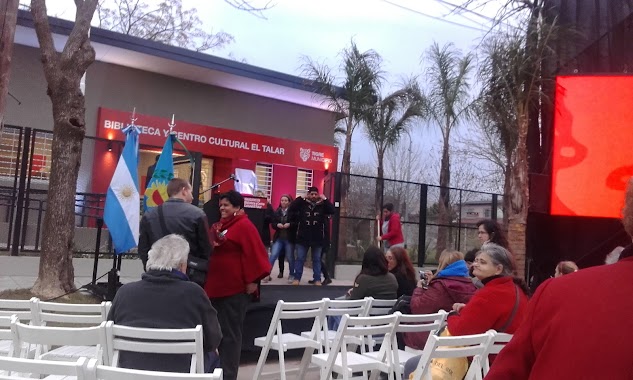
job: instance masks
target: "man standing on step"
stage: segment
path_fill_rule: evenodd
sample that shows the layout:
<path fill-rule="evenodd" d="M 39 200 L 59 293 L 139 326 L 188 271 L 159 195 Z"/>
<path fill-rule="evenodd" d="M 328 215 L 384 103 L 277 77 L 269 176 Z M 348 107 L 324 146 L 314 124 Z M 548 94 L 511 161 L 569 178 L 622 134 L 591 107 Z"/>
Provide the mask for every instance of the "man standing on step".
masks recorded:
<path fill-rule="evenodd" d="M 298 197 L 289 206 L 288 213 L 296 215 L 298 222 L 296 241 L 297 257 L 295 261 L 295 279 L 292 285 L 299 285 L 302 276 L 304 263 L 306 259 L 308 250 L 311 250 L 313 266 L 313 277 L 314 285 L 321 286 L 321 255 L 324 245 L 330 238 L 325 236 L 329 229 L 324 225 L 329 222 L 328 216 L 334 214 L 335 210 L 334 206 L 323 194 L 319 194 L 318 188 L 309 186 L 306 198 Z"/>

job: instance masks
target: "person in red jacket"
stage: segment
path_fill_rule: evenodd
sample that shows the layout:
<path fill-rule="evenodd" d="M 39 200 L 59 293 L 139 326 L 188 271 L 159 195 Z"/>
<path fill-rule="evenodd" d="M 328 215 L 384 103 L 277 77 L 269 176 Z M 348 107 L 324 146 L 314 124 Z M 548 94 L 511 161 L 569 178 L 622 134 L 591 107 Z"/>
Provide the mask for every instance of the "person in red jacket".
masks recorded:
<path fill-rule="evenodd" d="M 268 255 L 257 229 L 243 211 L 244 199 L 240 193 L 232 190 L 220 196 L 220 211 L 221 219 L 211 227 L 210 232 L 214 248 L 213 253 L 209 260 L 209 268 L 204 289 L 210 299 L 213 306 L 218 312 L 218 318 L 223 334 L 223 338 L 219 347 L 219 352 L 223 374 L 225 380 L 236 380 L 237 376 L 241 353 L 243 323 L 247 306 L 258 287 L 258 282 L 269 275 L 272 267 L 268 259 Z"/>
<path fill-rule="evenodd" d="M 412 314 L 429 314 L 438 312 L 440 310 L 451 311 L 454 303 L 465 303 L 469 301 L 477 289 L 470 278 L 468 268 L 464 259 L 464 254 L 460 252 L 451 250 L 444 250 L 440 256 L 437 273 L 428 280 L 427 286 L 423 280 L 419 282 L 418 286 L 414 291 L 411 299 L 410 306 Z M 424 349 L 429 333 L 427 332 L 420 332 L 418 333 L 408 333 L 404 334 L 404 342 L 406 346 L 420 350 Z"/>
<path fill-rule="evenodd" d="M 633 379 L 633 361 L 631 357 L 633 350 L 633 331 L 630 327 L 633 319 L 633 307 L 630 301 L 633 288 L 633 244 L 622 250 L 618 263 L 590 268 L 557 278 L 550 279 L 540 285 L 530 303 L 524 323 L 497 357 L 486 379 L 494 380 L 551 379 L 567 380 L 576 379 Z M 623 222 L 626 232 L 633 238 L 633 188 L 629 182 L 623 214 Z"/>
<path fill-rule="evenodd" d="M 378 245 L 381 241 L 384 242 L 383 247 L 385 252 L 391 247 L 404 247 L 404 240 L 400 218 L 398 213 L 393 212 L 393 203 L 388 203 L 382 206 L 382 222 L 379 214 L 376 218 L 379 226 L 379 230 L 383 233 L 377 236 Z"/>
<path fill-rule="evenodd" d="M 486 243 L 482 247 L 473 264 L 473 274 L 483 282 L 484 287 L 476 291 L 468 303 L 454 303 L 453 311 L 447 320 L 447 328 L 450 335 L 455 336 L 478 334 L 484 333 L 491 329 L 501 332 L 512 334 L 519 328 L 525 317 L 528 301 L 527 295 L 529 291 L 523 279 L 512 276 L 516 269 L 514 258 L 508 250 L 494 243 Z M 405 380 L 414 371 L 418 364 L 420 357 L 415 357 L 408 360 L 405 366 Z M 514 379 L 512 376 L 505 379 Z"/>
<path fill-rule="evenodd" d="M 515 332 L 523 321 L 527 307 L 529 290 L 522 279 L 514 277 L 513 274 L 516 268 L 514 258 L 508 250 L 494 243 L 488 243 L 483 245 L 473 264 L 473 273 L 485 286 L 478 290 L 468 303 L 455 303 L 452 309 L 458 313 L 448 317 L 447 326 L 450 334 L 454 336 L 484 333 L 490 329 L 511 334 Z"/>

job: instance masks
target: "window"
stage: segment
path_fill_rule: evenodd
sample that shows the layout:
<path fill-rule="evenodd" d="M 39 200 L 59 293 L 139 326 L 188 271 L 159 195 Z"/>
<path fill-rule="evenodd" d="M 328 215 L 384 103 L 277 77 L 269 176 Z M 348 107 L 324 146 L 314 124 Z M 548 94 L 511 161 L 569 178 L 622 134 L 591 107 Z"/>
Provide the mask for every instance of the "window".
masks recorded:
<path fill-rule="evenodd" d="M 309 187 L 313 186 L 313 170 L 299 169 L 298 168 L 297 174 L 296 196 L 300 196 L 305 197 Z"/>
<path fill-rule="evenodd" d="M 272 186 L 273 166 L 269 164 L 256 163 L 257 188 L 256 191 L 263 191 L 266 197 L 269 199 L 271 198 Z"/>
<path fill-rule="evenodd" d="M 484 210 L 484 217 L 486 218 L 490 218 L 491 216 L 491 209 L 487 208 L 485 209 Z"/>
<path fill-rule="evenodd" d="M 15 174 L 16 166 L 19 166 L 22 152 L 19 151 L 20 145 L 20 129 L 16 128 L 4 127 L 0 133 L 0 176 L 12 176 Z M 33 152 L 31 172 L 32 179 L 41 180 L 48 180 L 50 174 L 51 156 L 52 141 L 53 135 L 49 132 L 45 132 L 37 131 L 33 143 Z"/>

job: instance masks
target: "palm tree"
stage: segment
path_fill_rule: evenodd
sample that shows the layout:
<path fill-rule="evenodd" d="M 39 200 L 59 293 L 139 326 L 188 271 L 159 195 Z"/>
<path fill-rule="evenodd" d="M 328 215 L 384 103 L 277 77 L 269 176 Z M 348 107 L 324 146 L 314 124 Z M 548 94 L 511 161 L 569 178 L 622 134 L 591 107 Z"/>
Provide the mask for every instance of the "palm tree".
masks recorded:
<path fill-rule="evenodd" d="M 383 98 L 379 98 L 376 104 L 367 113 L 364 119 L 367 136 L 376 149 L 377 159 L 377 178 L 375 196 L 375 205 L 377 211 L 381 209 L 384 186 L 384 156 L 386 151 L 398 143 L 403 133 L 405 133 L 416 118 L 424 115 L 425 100 L 416 81 L 411 81 L 402 88 Z"/>
<path fill-rule="evenodd" d="M 464 55 L 450 43 L 440 47 L 436 42 L 426 52 L 425 58 L 429 65 L 426 71 L 426 77 L 429 88 L 427 92 L 428 110 L 427 116 L 431 123 L 440 129 L 442 137 L 442 153 L 439 184 L 440 186 L 437 241 L 436 250 L 436 258 L 448 246 L 448 230 L 450 201 L 449 197 L 450 175 L 450 146 L 451 132 L 469 116 L 472 103 L 469 92 L 470 88 L 469 75 L 472 68 L 472 56 L 468 54 Z"/>
<path fill-rule="evenodd" d="M 382 60 L 379 54 L 372 50 L 360 52 L 353 40 L 349 47 L 341 52 L 342 60 L 338 69 L 343 77 L 335 75 L 332 68 L 324 64 L 320 64 L 306 57 L 303 66 L 303 76 L 311 80 L 316 92 L 321 95 L 330 109 L 342 116 L 339 123 L 338 127 L 343 129 L 345 135 L 341 168 L 343 175 L 340 191 L 341 201 L 339 230 L 345 231 L 346 216 L 348 211 L 347 198 L 350 180 L 352 137 L 354 132 L 363 119 L 365 114 L 377 101 L 377 90 L 381 77 L 381 64 Z M 345 257 L 347 244 L 342 238 L 338 248 L 338 257 Z"/>
<path fill-rule="evenodd" d="M 507 216 L 509 242 L 516 259 L 519 274 L 523 274 L 526 252 L 526 230 L 529 200 L 529 171 L 527 145 L 527 137 L 530 120 L 534 117 L 533 110 L 550 102 L 543 88 L 552 79 L 542 76 L 542 64 L 553 52 L 551 47 L 555 38 L 561 37 L 557 26 L 546 22 L 539 16 L 540 8 L 534 8 L 531 13 L 525 28 L 517 29 L 509 33 L 501 33 L 491 36 L 484 44 L 484 61 L 479 75 L 483 86 L 480 100 L 482 115 L 491 123 L 504 150 L 506 163 L 504 190 L 504 219 Z"/>

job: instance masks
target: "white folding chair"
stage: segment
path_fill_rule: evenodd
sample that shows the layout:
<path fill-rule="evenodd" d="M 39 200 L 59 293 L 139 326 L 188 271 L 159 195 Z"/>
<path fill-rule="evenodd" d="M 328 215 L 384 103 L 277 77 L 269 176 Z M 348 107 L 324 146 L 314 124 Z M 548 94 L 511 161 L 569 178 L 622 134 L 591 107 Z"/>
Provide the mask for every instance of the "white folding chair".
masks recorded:
<path fill-rule="evenodd" d="M 30 300 L 33 325 L 44 326 L 50 323 L 60 324 L 87 325 L 97 326 L 107 320 L 107 315 L 111 306 L 111 302 L 103 302 L 100 304 L 70 304 L 41 301 L 35 297 Z"/>
<path fill-rule="evenodd" d="M 490 330 L 485 333 L 472 335 L 441 337 L 434 335 L 430 335 L 428 339 L 412 378 L 414 380 L 431 380 L 430 364 L 432 359 L 441 358 L 453 358 L 474 357 L 463 380 L 482 380 L 482 358 L 494 338 L 495 334 L 494 330 Z"/>
<path fill-rule="evenodd" d="M 0 299 L 0 356 L 11 356 L 10 350 L 13 348 L 10 330 L 10 317 L 14 315 L 18 317 L 21 322 L 31 321 L 31 301 L 27 300 L 6 300 Z"/>
<path fill-rule="evenodd" d="M 397 325 L 395 327 L 395 333 L 403 333 L 426 332 L 433 334 L 442 326 L 448 314 L 448 313 L 441 309 L 438 313 L 421 315 L 411 314 L 400 314 Z M 403 372 L 406 361 L 421 354 L 410 351 L 403 350 L 399 350 L 397 344 L 397 338 L 396 343 L 392 348 L 393 356 L 393 363 L 398 364 L 393 366 L 396 370 L 396 378 L 399 379 Z M 377 357 L 377 352 L 369 352 L 364 355 L 375 358 Z"/>
<path fill-rule="evenodd" d="M 391 350 L 395 338 L 394 331 L 399 313 L 390 315 L 369 317 L 355 317 L 343 316 L 333 344 L 329 353 L 312 355 L 312 363 L 321 367 L 321 380 L 327 380 L 332 378 L 333 373 L 341 374 L 344 380 L 350 379 L 355 372 L 363 372 L 363 378 L 367 379 L 367 371 L 372 373 L 371 379 L 377 378 L 379 372 L 387 373 L 390 380 L 394 380 L 393 356 Z M 383 335 L 384 339 L 375 358 L 364 355 L 365 351 L 365 344 L 360 345 L 360 353 L 356 352 L 358 338 L 362 341 L 371 340 L 373 335 Z M 354 351 L 350 351 L 348 345 L 350 341 Z"/>
<path fill-rule="evenodd" d="M 85 380 L 84 370 L 87 360 L 86 358 L 81 358 L 76 362 L 65 362 L 4 357 L 0 357 L 0 380 L 11 379 L 11 380 L 24 379 L 42 378 L 42 376 L 49 375 L 64 377 L 68 376 L 78 380 Z"/>
<path fill-rule="evenodd" d="M 100 304 L 70 304 L 40 301 L 38 298 L 31 298 L 31 304 L 32 324 L 38 326 L 46 326 L 50 324 L 65 326 L 69 325 L 75 327 L 99 326 L 103 322 L 107 321 L 107 315 L 111 306 L 111 302 L 103 302 Z M 65 346 L 53 349 L 49 352 L 49 356 L 55 356 L 74 359 L 81 357 L 93 357 L 93 347 L 87 346 L 75 346 L 65 345 Z"/>
<path fill-rule="evenodd" d="M 383 300 L 385 299 L 377 299 L 370 297 L 367 298 L 371 298 L 371 305 L 368 314 L 369 316 L 388 315 L 393 307 L 397 301 L 397 299 Z"/>
<path fill-rule="evenodd" d="M 323 324 L 325 320 L 325 311 L 330 300 L 326 298 L 318 301 L 300 302 L 290 302 L 278 301 L 277 305 L 266 336 L 255 338 L 254 345 L 262 348 L 253 378 L 255 380 L 273 375 L 277 378 L 285 380 L 287 375 L 297 372 L 299 379 L 303 379 L 310 363 L 310 356 L 316 351 L 321 354 L 323 344 L 322 340 Z M 305 334 L 283 333 L 282 320 L 296 320 L 299 319 L 313 319 L 312 330 Z M 288 371 L 285 367 L 285 351 L 292 349 L 305 349 L 299 368 Z M 269 373 L 262 373 L 270 349 L 278 351 L 279 361 L 279 372 Z"/>
<path fill-rule="evenodd" d="M 201 325 L 186 329 L 161 329 L 132 327 L 117 325 L 112 321 L 107 321 L 105 325 L 106 349 L 105 357 L 108 364 L 113 367 L 118 367 L 119 363 L 120 351 L 162 354 L 191 354 L 190 373 L 204 373 L 203 333 Z"/>
<path fill-rule="evenodd" d="M 500 352 L 505 346 L 511 340 L 513 336 L 512 334 L 502 333 L 497 332 L 491 344 L 489 345 L 487 350 L 484 354 L 482 359 L 483 363 L 483 376 L 485 377 L 490 370 L 490 366 L 489 355 L 495 355 L 500 353 Z"/>
<path fill-rule="evenodd" d="M 86 380 L 168 380 L 187 379 L 196 380 L 222 380 L 222 369 L 217 369 L 211 374 L 189 374 L 168 372 L 146 371 L 112 367 L 101 365 L 95 360 L 91 360 L 86 366 L 84 371 Z"/>
<path fill-rule="evenodd" d="M 23 324 L 18 321 L 17 317 L 12 317 L 11 324 L 11 329 L 14 348 L 20 347 L 20 351 L 19 355 L 13 355 L 23 358 L 28 358 L 34 351 L 34 359 L 41 360 L 75 361 L 79 357 L 95 358 L 100 360 L 104 357 L 102 349 L 105 338 L 105 321 L 99 326 L 78 328 L 66 327 L 32 326 Z M 65 346 L 82 347 L 81 352 L 63 351 L 59 349 L 49 351 L 50 346 Z"/>
<path fill-rule="evenodd" d="M 335 338 L 336 334 L 336 330 L 329 330 L 328 325 L 328 317 L 335 317 L 342 318 L 342 316 L 346 314 L 352 317 L 362 317 L 367 316 L 371 305 L 372 297 L 367 297 L 369 298 L 354 300 L 329 300 L 326 307 L 324 320 L 322 324 L 321 341 L 327 353 Z M 309 332 L 302 332 L 301 336 L 308 336 Z"/>

